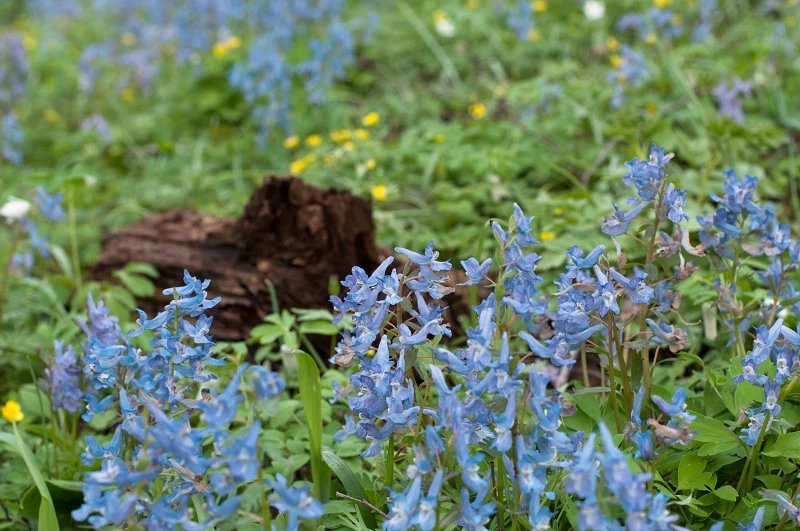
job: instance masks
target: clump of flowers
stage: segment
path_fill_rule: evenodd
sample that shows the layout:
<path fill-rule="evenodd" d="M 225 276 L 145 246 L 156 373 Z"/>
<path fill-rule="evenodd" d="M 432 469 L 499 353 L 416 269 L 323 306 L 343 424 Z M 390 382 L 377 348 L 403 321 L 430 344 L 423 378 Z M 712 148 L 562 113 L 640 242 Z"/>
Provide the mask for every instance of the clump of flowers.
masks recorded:
<path fill-rule="evenodd" d="M 446 522 L 472 529 L 516 527 L 521 518 L 537 530 L 553 527 L 566 509 L 570 523 L 580 529 L 681 529 L 674 496 L 652 486 L 657 473 L 668 474 L 664 458 L 687 451 L 695 442 L 697 413 L 689 408 L 693 390 L 678 387 L 669 394 L 655 392 L 653 361 L 663 352 L 680 353 L 690 345 L 688 331 L 679 326 L 680 286 L 698 270 L 691 257 L 707 256 L 713 261 L 726 259 L 726 245 L 744 245 L 742 224 L 718 208 L 713 221 L 702 221 L 701 243 L 693 245 L 687 224 L 686 193 L 666 177 L 672 154 L 653 144 L 647 158 L 630 160 L 623 182 L 636 192 L 601 223 L 602 231 L 612 237 L 617 257 L 609 256 L 603 244 L 587 251 L 576 246 L 566 251 L 567 265 L 550 290 L 536 271 L 538 243 L 532 232 L 533 222 L 517 204 L 508 224 L 490 223 L 499 247 L 494 258 L 463 260 L 465 284 L 484 291 L 483 299 L 475 308 L 464 342 L 454 347 L 446 343 L 451 334 L 443 302 L 452 289 L 452 264 L 439 258 L 432 241 L 422 253 L 396 248 L 404 258 L 398 268 L 390 256 L 371 274 L 357 267 L 344 282 L 345 296 L 331 298 L 340 318 L 351 317 L 354 326 L 344 333 L 331 361 L 346 366 L 357 364 L 348 388 L 336 393 L 346 399 L 353 415 L 336 437 L 354 436 L 367 442 L 362 457 L 381 457 L 384 484 L 391 492 L 384 530 L 433 529 Z M 752 352 L 739 360 L 748 368 L 742 376 L 729 377 L 732 386 L 745 379 L 764 388 L 764 403 L 748 412 L 754 425 L 742 431 L 742 440 L 751 445 L 751 433 L 763 442 L 769 420 L 780 412 L 780 402 L 800 374 L 793 342 L 800 343 L 800 334 L 773 320 L 758 329 Z M 573 427 L 574 398 L 581 385 L 568 379 L 570 368 L 580 367 L 588 387 L 587 357 L 596 356 L 606 371 L 606 421 L 595 418 L 597 432 L 588 434 Z M 721 206 L 733 201 L 758 218 L 750 222 L 761 242 L 750 253 L 773 255 L 796 248 L 766 210 L 727 177 L 725 198 L 714 198 Z M 621 241 L 626 235 L 645 245 L 631 257 L 623 251 Z M 714 236 L 737 226 L 736 241 Z M 755 449 L 744 466 L 747 474 L 753 475 Z M 396 461 L 405 462 L 405 476 L 394 475 Z M 765 273 L 775 285 L 784 271 Z M 787 519 L 794 513 L 781 497 Z M 746 493 L 750 486 L 742 482 L 736 489 Z M 761 365 L 770 358 L 775 369 Z"/>
<path fill-rule="evenodd" d="M 741 104 L 740 97 L 745 96 L 750 97 L 752 89 L 752 83 L 743 81 L 736 76 L 732 81 L 721 80 L 719 84 L 715 86 L 712 92 L 718 103 L 720 115 L 729 117 L 739 124 L 743 124 L 745 120 L 744 112 Z"/>
<path fill-rule="evenodd" d="M 58 344 L 54 368 L 48 373 L 54 405 L 72 411 L 77 399 L 83 396 L 85 422 L 113 411 L 115 419 L 112 437 L 102 440 L 88 435 L 81 461 L 92 469 L 84 479 L 84 505 L 72 513 L 74 518 L 98 528 L 136 522 L 152 529 L 207 529 L 227 520 L 240 505 L 239 487 L 257 481 L 264 460 L 258 443 L 261 426 L 259 420 L 239 416 L 245 399 L 250 407 L 279 395 L 285 387 L 280 376 L 259 365 L 240 364 L 224 387 L 214 386 L 218 376 L 212 371 L 226 362 L 214 355 L 214 343 L 210 333 L 212 319 L 205 314 L 221 300 L 207 298 L 208 281 L 202 281 L 185 272 L 185 285 L 163 291 L 174 299 L 153 318 L 139 310 L 138 328 L 125 335 L 102 302 L 88 301 L 88 319 L 80 324 L 86 336 L 82 356 L 83 390 L 78 388 L 75 352 Z M 282 476 L 266 481 L 275 492 L 268 502 L 287 515 L 289 529 L 297 529 L 299 518 L 314 518 L 321 515 L 321 506 L 305 490 L 292 488 Z M 133 339 L 145 333 L 151 337 L 148 349 L 135 348 Z"/>

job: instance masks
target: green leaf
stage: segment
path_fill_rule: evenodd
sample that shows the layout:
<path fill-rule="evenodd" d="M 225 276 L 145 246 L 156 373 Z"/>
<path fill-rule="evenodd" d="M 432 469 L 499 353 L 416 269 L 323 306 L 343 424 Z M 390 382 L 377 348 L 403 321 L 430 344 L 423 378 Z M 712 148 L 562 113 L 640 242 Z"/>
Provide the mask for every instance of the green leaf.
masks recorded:
<path fill-rule="evenodd" d="M 329 481 L 329 470 L 322 459 L 322 435 L 321 388 L 318 368 L 316 363 L 310 355 L 304 352 L 297 352 L 298 376 L 301 399 L 306 416 L 309 431 L 310 453 L 312 472 L 312 483 L 315 496 L 324 503 L 328 501 Z"/>
<path fill-rule="evenodd" d="M 147 276 L 154 279 L 159 277 L 158 271 L 152 264 L 140 262 L 131 262 L 126 265 L 123 270 L 128 273 Z"/>
<path fill-rule="evenodd" d="M 267 324 L 263 324 L 255 327 L 251 330 L 251 337 L 259 341 L 263 345 L 270 344 L 272 343 L 284 334 L 284 330 L 280 326 Z"/>
<path fill-rule="evenodd" d="M 356 476 L 343 460 L 329 449 L 324 449 L 322 455 L 324 461 L 334 473 L 343 485 L 348 495 L 354 498 L 366 500 L 366 494 Z M 366 506 L 362 504 L 357 504 L 357 507 L 366 525 L 369 529 L 377 529 L 377 524 L 373 512 Z"/>
<path fill-rule="evenodd" d="M 729 485 L 726 485 L 714 490 L 714 494 L 723 500 L 730 501 L 736 501 L 738 494 L 735 488 Z"/>
<path fill-rule="evenodd" d="M 155 286 L 152 281 L 145 277 L 121 271 L 114 272 L 114 274 L 128 291 L 136 297 L 142 298 L 151 296 L 155 291 Z"/>
<path fill-rule="evenodd" d="M 323 335 L 330 336 L 338 334 L 339 329 L 328 321 L 307 321 L 300 324 L 299 329 L 300 334 L 307 335 L 311 334 L 316 335 Z"/>
<path fill-rule="evenodd" d="M 22 438 L 17 424 L 12 424 L 17 449 L 21 455 L 36 486 L 42 498 L 39 512 L 40 528 L 47 531 L 59 529 L 52 498 L 44 478 L 30 449 Z"/>
<path fill-rule="evenodd" d="M 714 443 L 732 443 L 741 444 L 740 440 L 733 431 L 720 421 L 716 419 L 697 414 L 695 419 L 692 423 L 691 428 L 695 433 L 694 440 L 699 442 Z"/>
<path fill-rule="evenodd" d="M 59 531 L 59 526 L 57 517 L 53 503 L 50 499 L 42 497 L 40 504 L 38 516 L 38 529 L 41 531 Z"/>
<path fill-rule="evenodd" d="M 800 459 L 800 432 L 793 432 L 781 436 L 764 451 L 764 455 L 775 457 L 779 457 L 795 459 Z"/>
<path fill-rule="evenodd" d="M 679 464 L 678 469 L 678 489 L 694 489 L 703 486 L 704 482 L 703 473 L 706 465 L 705 461 L 699 457 L 693 452 L 689 452 L 684 455 Z"/>
<path fill-rule="evenodd" d="M 723 443 L 708 443 L 703 445 L 698 451 L 698 456 L 711 456 L 719 454 L 728 452 L 739 447 L 741 445 L 737 442 L 729 442 Z"/>

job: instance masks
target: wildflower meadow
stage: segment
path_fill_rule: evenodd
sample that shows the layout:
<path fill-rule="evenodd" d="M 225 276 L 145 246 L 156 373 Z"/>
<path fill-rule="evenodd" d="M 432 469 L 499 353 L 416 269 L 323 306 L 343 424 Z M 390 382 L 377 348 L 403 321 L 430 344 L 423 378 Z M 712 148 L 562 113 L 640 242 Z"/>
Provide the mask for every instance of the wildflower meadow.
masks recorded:
<path fill-rule="evenodd" d="M 0 530 L 142 529 L 151 530 L 681 530 L 800 530 L 800 0 L 5 0 L 0 3 Z"/>

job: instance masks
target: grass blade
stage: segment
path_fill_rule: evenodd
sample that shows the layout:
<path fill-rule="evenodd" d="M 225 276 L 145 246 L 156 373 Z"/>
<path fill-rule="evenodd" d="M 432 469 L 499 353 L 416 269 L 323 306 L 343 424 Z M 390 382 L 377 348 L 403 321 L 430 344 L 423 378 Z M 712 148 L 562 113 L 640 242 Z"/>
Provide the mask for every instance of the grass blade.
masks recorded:
<path fill-rule="evenodd" d="M 363 500 L 367 500 L 366 494 L 362 486 L 355 475 L 345 462 L 340 459 L 331 449 L 326 449 L 322 452 L 322 456 L 325 462 L 341 482 L 349 496 Z M 366 526 L 371 529 L 377 529 L 378 527 L 374 514 L 369 508 L 362 504 L 357 504 L 358 509 Z"/>
<path fill-rule="evenodd" d="M 310 450 L 310 456 L 312 472 L 313 490 L 315 497 L 324 503 L 329 500 L 329 490 L 330 476 L 329 471 L 322 458 L 322 437 L 321 388 L 318 368 L 316 363 L 310 355 L 304 352 L 298 352 L 298 374 L 300 394 L 309 428 Z"/>

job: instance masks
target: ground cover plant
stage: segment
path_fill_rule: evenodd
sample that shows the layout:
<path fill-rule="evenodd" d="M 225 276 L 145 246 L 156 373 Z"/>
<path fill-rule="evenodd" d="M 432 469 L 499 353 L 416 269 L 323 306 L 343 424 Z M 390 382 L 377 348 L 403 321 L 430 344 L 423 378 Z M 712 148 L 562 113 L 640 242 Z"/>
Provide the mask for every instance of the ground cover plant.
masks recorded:
<path fill-rule="evenodd" d="M 800 297 L 798 293 L 798 72 L 797 1 L 482 1 L 418 2 L 143 0 L 134 2 L 17 0 L 0 5 L 0 430 L 0 529 L 55 529 L 791 529 L 800 527 Z M 217 214 L 236 214 L 265 175 L 292 173 L 313 184 L 341 186 L 372 199 L 380 242 L 390 255 L 373 271 L 354 266 L 350 275 L 331 283 L 329 309 L 279 308 L 239 342 L 214 340 L 215 280 L 186 270 L 182 285 L 169 287 L 150 264 L 131 263 L 105 282 L 90 280 L 102 235 L 150 211 L 189 206 Z M 169 300 L 158 313 L 139 311 L 137 301 L 159 291 Z M 469 301 L 460 315 L 451 301 Z"/>

